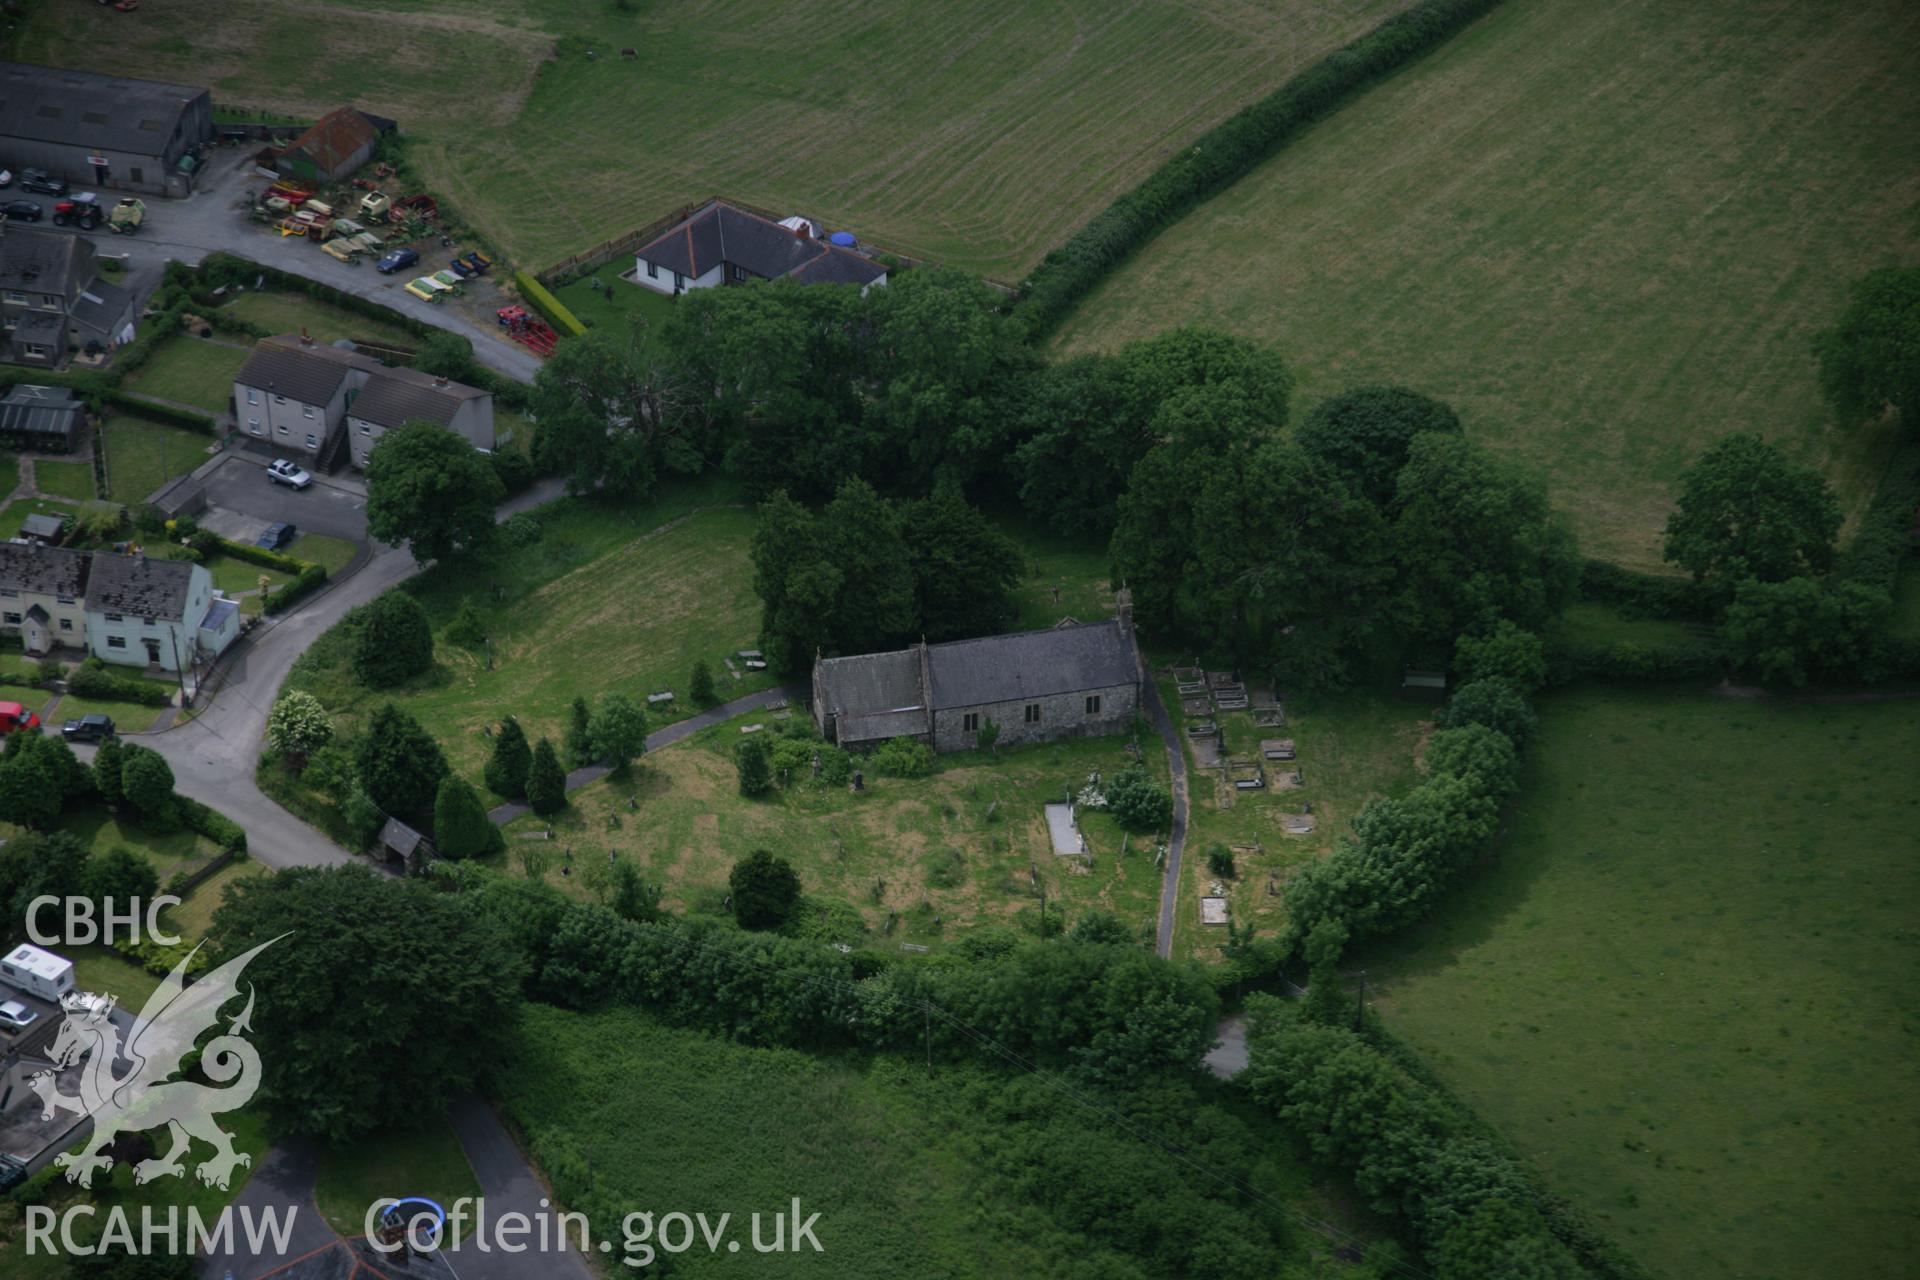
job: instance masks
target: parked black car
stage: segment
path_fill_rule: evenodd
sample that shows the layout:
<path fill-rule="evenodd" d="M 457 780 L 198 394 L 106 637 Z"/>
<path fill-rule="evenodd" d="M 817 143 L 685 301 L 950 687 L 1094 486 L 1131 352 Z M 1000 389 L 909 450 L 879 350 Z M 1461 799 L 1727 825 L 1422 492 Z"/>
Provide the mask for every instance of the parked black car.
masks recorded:
<path fill-rule="evenodd" d="M 420 255 L 415 249 L 403 247 L 390 252 L 378 260 L 376 266 L 381 273 L 391 274 L 420 262 Z"/>
<path fill-rule="evenodd" d="M 33 168 L 23 168 L 20 174 L 20 184 L 24 190 L 53 195 L 65 195 L 69 185 L 64 181 L 53 177 L 44 171 Z"/>
<path fill-rule="evenodd" d="M 0 216 L 13 220 L 38 221 L 43 217 L 44 211 L 38 203 L 28 200 L 12 200 L 0 205 Z"/>
<path fill-rule="evenodd" d="M 103 714 L 91 713 L 77 719 L 67 720 L 62 727 L 62 736 L 72 742 L 104 741 L 117 735 L 114 720 Z"/>
<path fill-rule="evenodd" d="M 283 522 L 270 525 L 257 540 L 256 545 L 261 548 L 273 551 L 281 550 L 295 539 L 298 533 L 297 525 Z"/>

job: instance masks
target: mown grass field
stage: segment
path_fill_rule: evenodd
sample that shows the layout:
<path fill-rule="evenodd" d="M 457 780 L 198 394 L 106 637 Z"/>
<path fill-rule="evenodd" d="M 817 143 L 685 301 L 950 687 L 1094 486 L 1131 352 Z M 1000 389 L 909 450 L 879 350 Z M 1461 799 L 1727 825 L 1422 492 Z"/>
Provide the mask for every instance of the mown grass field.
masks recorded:
<path fill-rule="evenodd" d="M 509 826 L 504 866 L 524 875 L 525 849 L 548 859 L 544 879 L 586 898 L 601 887 L 593 875 L 610 850 L 632 857 L 649 879 L 665 887 L 669 906 L 721 913 L 732 863 L 758 847 L 776 851 L 793 862 L 808 897 L 846 923 L 830 940 L 891 949 L 904 942 L 934 947 L 986 922 L 1037 931 L 1040 893 L 1072 923 L 1096 908 L 1150 932 L 1160 879 L 1151 836 L 1125 835 L 1106 813 L 1082 811 L 1081 828 L 1090 849 L 1087 858 L 1054 855 L 1042 807 L 1083 786 L 1096 769 L 1109 778 L 1128 764 L 1124 736 L 1084 739 L 991 754 L 971 751 L 940 756 L 934 774 L 921 778 L 883 778 L 867 767 L 864 792 L 803 780 L 761 800 L 739 796 L 733 752 L 747 723 L 779 727 L 773 716 L 756 712 L 644 757 L 628 780 L 609 779 L 573 793 L 571 807 L 550 821 L 528 816 Z M 1164 755 L 1149 753 L 1149 764 L 1164 783 Z M 551 825 L 553 844 L 524 838 Z"/>
<path fill-rule="evenodd" d="M 1912 1070 L 1920 1041 L 1911 1001 L 1920 892 L 1920 795 L 1912 785 L 1912 762 L 1920 757 L 1920 717 L 1912 700 L 1820 705 L 1677 694 L 1577 690 L 1543 698 L 1541 734 L 1498 855 L 1449 895 L 1436 920 L 1400 945 L 1364 958 L 1388 1026 L 1420 1048 L 1443 1077 L 1611 1236 L 1661 1276 L 1769 1280 L 1825 1275 L 1887 1280 L 1910 1275 L 1920 1242 L 1912 1207 L 1920 1193 L 1920 1089 Z"/>
<path fill-rule="evenodd" d="M 1810 339 L 1835 317 L 1852 278 L 1920 254 L 1920 166 L 1914 164 L 1920 109 L 1910 70 L 1920 46 L 1920 8 L 1893 0 L 1844 5 L 1513 0 L 1403 74 L 1370 91 L 1227 192 L 1166 231 L 1092 297 L 1059 337 L 1062 350 L 1105 348 L 1182 323 L 1206 323 L 1275 344 L 1301 375 L 1300 406 L 1367 381 L 1401 382 L 1454 403 L 1474 436 L 1547 476 L 1589 554 L 1640 567 L 1653 566 L 1678 472 L 1707 442 L 1732 429 L 1757 430 L 1827 471 L 1853 512 L 1868 498 L 1891 445 L 1885 432 L 1836 428 L 1817 396 Z"/>
<path fill-rule="evenodd" d="M 125 414 L 110 416 L 100 427 L 107 454 L 108 497 L 124 505 L 143 502 L 173 477 L 187 473 L 208 460 L 208 449 L 214 440 L 208 435 Z"/>
<path fill-rule="evenodd" d="M 885 0 L 844 0 L 801 8 L 765 0 L 696 0 L 676 5 L 576 5 L 563 0 L 427 0 L 308 4 L 285 0 L 202 0 L 190 32 L 158 12 L 126 15 L 55 2 L 34 6 L 12 56 L 57 65 L 137 65 L 145 76 L 213 86 L 218 100 L 312 117 L 346 102 L 399 119 L 429 180 L 470 222 L 528 266 L 540 267 L 717 192 L 774 208 L 804 210 L 888 247 L 1013 279 L 1174 148 L 1282 82 L 1293 71 L 1402 6 L 1400 0 L 1361 0 L 1336 7 L 1293 0 L 1215 0 L 1198 6 L 1161 0 L 1122 6 L 1086 0 L 1045 7 L 1001 0 L 929 8 Z"/>

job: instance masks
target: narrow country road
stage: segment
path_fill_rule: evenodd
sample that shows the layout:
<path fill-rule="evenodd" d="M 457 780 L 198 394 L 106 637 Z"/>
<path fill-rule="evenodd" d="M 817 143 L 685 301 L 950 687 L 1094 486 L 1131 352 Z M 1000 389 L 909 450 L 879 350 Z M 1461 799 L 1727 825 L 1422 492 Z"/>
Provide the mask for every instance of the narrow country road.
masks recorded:
<path fill-rule="evenodd" d="M 1174 807 L 1156 931 L 1156 952 L 1163 957 L 1170 957 L 1174 932 L 1176 907 L 1189 812 L 1189 793 L 1184 748 L 1150 670 L 1143 671 L 1143 686 L 1149 716 L 1161 736 L 1167 754 Z"/>
<path fill-rule="evenodd" d="M 346 613 L 420 571 L 406 550 L 379 545 L 365 565 L 296 609 L 256 629 L 222 660 L 196 717 L 140 739 L 167 759 L 182 793 L 225 812 L 247 831 L 250 855 L 271 867 L 345 865 L 352 857 L 325 836 L 266 796 L 254 783 L 255 767 L 263 745 L 266 716 L 295 660 Z M 560 496 L 561 482 L 549 478 L 497 509 L 500 521 Z"/>

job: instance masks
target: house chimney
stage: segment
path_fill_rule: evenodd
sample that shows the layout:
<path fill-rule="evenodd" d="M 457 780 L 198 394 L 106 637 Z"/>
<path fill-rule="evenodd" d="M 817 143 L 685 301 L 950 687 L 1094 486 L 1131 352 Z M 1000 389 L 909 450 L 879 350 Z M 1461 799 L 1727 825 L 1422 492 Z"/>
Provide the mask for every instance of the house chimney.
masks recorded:
<path fill-rule="evenodd" d="M 805 223 L 801 223 L 793 228 L 793 233 L 796 239 L 804 241 L 809 239 Z"/>
<path fill-rule="evenodd" d="M 309 347 L 313 346 L 313 341 L 305 325 L 301 327 L 300 334 L 300 342 L 303 347 Z"/>
<path fill-rule="evenodd" d="M 434 386 L 438 388 L 446 388 L 449 384 L 449 379 L 444 376 L 435 376 L 434 381 Z"/>

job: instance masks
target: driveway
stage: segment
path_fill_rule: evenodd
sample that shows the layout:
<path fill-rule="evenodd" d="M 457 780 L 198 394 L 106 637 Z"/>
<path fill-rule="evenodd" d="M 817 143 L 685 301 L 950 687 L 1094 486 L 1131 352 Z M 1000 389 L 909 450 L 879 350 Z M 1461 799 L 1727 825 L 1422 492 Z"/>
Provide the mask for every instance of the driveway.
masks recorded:
<path fill-rule="evenodd" d="M 403 287 L 418 271 L 382 276 L 369 265 L 351 267 L 331 258 L 305 237 L 284 237 L 254 222 L 245 210 L 247 192 L 265 187 L 268 180 L 254 172 L 245 150 L 218 148 L 211 155 L 199 189 L 184 201 L 155 197 L 147 200 L 147 216 L 140 233 L 121 237 L 102 229 L 90 232 L 54 227 L 48 220 L 32 225 L 46 230 L 90 237 L 103 255 L 127 255 L 130 267 L 144 271 L 162 266 L 170 258 L 196 266 L 209 252 L 220 250 L 325 283 L 433 325 L 469 337 L 479 362 L 518 381 L 530 382 L 542 362 L 528 350 L 506 339 L 490 313 L 506 299 L 490 281 L 467 286 L 477 295 L 472 314 L 463 313 L 461 303 L 429 304 L 413 297 Z M 431 252 L 423 249 L 423 267 L 443 267 L 452 253 L 430 240 Z"/>
<path fill-rule="evenodd" d="M 216 466 L 201 478 L 208 502 L 208 512 L 196 518 L 203 527 L 230 539 L 251 544 L 268 524 L 289 520 L 303 533 L 315 533 L 359 543 L 368 540 L 364 484 L 339 482 L 331 477 L 317 476 L 311 487 L 298 492 L 266 480 L 265 467 L 277 455 L 269 450 L 242 447 L 228 450 Z"/>

